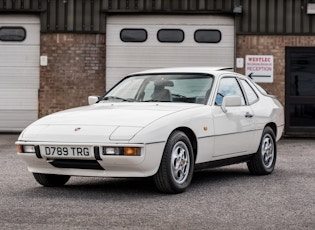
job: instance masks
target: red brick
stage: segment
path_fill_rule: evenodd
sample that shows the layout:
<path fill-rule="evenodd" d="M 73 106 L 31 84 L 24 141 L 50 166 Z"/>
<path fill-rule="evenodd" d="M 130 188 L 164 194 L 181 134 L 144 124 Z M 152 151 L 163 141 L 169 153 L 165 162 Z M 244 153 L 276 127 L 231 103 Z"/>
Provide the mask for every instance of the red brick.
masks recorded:
<path fill-rule="evenodd" d="M 40 55 L 48 55 L 48 66 L 40 68 L 40 84 L 39 107 L 39 116 L 41 117 L 48 114 L 73 107 L 87 105 L 87 97 L 90 95 L 102 95 L 105 90 L 105 35 L 66 34 L 41 34 L 41 48 Z"/>

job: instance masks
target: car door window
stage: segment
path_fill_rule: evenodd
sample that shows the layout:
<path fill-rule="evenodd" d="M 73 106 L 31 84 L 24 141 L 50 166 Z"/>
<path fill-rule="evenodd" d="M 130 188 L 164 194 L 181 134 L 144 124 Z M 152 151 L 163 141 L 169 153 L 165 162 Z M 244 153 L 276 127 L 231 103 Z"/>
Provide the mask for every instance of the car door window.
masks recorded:
<path fill-rule="evenodd" d="M 236 95 L 241 97 L 242 99 L 242 104 L 240 105 L 245 105 L 245 99 L 239 84 L 236 78 L 234 77 L 226 77 L 221 79 L 217 93 L 215 101 L 215 104 L 221 106 L 224 97 L 230 95 Z"/>
<path fill-rule="evenodd" d="M 249 105 L 250 105 L 256 102 L 257 100 L 258 102 L 258 97 L 254 90 L 252 88 L 246 80 L 241 80 L 241 83 L 244 89 L 245 93 L 246 94 Z"/>

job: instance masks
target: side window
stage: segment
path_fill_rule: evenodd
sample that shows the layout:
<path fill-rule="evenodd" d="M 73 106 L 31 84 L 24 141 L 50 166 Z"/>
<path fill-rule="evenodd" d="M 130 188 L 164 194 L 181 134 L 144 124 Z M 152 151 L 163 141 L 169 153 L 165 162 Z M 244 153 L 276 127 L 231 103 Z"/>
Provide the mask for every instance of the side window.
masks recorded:
<path fill-rule="evenodd" d="M 179 29 L 160 29 L 157 34 L 157 37 L 158 41 L 162 42 L 179 43 L 183 42 L 184 40 L 184 31 L 183 31 Z"/>
<path fill-rule="evenodd" d="M 245 91 L 246 97 L 247 95 L 248 102 L 250 105 L 256 102 L 257 100 L 258 102 L 258 97 L 254 90 L 252 88 L 248 83 L 246 80 L 241 80 L 241 83 Z"/>
<path fill-rule="evenodd" d="M 236 78 L 232 77 L 227 77 L 221 79 L 216 97 L 215 104 L 217 105 L 221 105 L 224 97 L 230 95 L 237 95 L 241 97 L 242 99 L 242 105 L 245 105 L 245 101 L 244 96 Z"/>
<path fill-rule="evenodd" d="M 124 42 L 143 42 L 147 40 L 147 31 L 143 29 L 122 29 L 120 33 L 120 39 Z"/>
<path fill-rule="evenodd" d="M 22 27 L 0 27 L 0 41 L 8 41 L 21 42 L 25 40 L 26 36 L 26 30 Z"/>

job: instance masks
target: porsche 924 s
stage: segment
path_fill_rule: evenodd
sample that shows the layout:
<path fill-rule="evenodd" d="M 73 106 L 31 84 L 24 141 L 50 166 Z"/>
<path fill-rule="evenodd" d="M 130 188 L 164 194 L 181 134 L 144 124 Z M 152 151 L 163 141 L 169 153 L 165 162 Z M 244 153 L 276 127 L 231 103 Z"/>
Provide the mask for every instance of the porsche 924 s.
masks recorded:
<path fill-rule="evenodd" d="M 32 172 L 37 182 L 44 186 L 62 186 L 73 176 L 110 177 L 152 177 L 158 190 L 165 193 L 181 193 L 190 185 L 195 170 L 246 162 L 250 173 L 260 175 L 271 174 L 275 167 L 277 155 L 276 143 L 281 137 L 284 126 L 284 111 L 279 101 L 247 77 L 222 68 L 204 67 L 186 67 L 150 70 L 131 74 L 124 78 L 103 96 L 90 96 L 88 106 L 66 110 L 41 118 L 26 128 L 20 135 L 17 142 L 19 155 L 26 163 L 29 171 Z"/>

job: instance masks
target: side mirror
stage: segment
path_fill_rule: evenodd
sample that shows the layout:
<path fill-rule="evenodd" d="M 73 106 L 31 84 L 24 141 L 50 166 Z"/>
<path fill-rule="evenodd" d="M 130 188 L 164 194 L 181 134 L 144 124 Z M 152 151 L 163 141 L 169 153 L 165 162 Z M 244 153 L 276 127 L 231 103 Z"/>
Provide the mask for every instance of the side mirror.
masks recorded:
<path fill-rule="evenodd" d="M 235 95 L 231 95 L 229 96 L 225 96 L 223 99 L 221 107 L 222 111 L 225 113 L 227 112 L 227 108 L 225 107 L 241 106 L 242 100 L 243 99 L 239 96 Z"/>
<path fill-rule="evenodd" d="M 92 105 L 99 101 L 99 96 L 89 96 L 88 99 L 88 104 L 91 105 Z"/>

